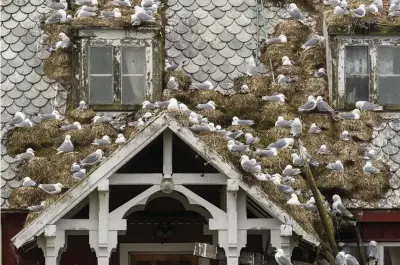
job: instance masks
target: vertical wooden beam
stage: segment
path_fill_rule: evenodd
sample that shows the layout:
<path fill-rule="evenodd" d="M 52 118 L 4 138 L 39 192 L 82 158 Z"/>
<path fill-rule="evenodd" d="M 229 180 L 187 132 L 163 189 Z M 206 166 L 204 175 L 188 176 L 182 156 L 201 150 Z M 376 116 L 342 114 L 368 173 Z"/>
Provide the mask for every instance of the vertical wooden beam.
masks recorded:
<path fill-rule="evenodd" d="M 56 225 L 46 225 L 43 235 L 39 236 L 37 241 L 38 245 L 42 250 L 44 254 L 45 260 L 45 265 L 58 265 L 59 261 L 59 250 L 65 246 L 66 246 L 65 241 L 66 240 L 65 235 L 65 231 L 61 231 L 57 229 Z"/>
<path fill-rule="evenodd" d="M 172 175 L 172 169 L 173 171 L 172 164 L 172 160 L 173 144 L 172 140 L 173 136 L 172 131 L 168 129 L 166 129 L 163 133 L 163 174 L 168 175 Z"/>
<path fill-rule="evenodd" d="M 109 183 L 108 179 L 99 182 L 98 187 L 98 220 L 99 224 L 98 229 L 98 251 L 97 255 L 98 261 L 98 265 L 109 265 L 109 259 L 110 253 L 108 250 L 108 226 L 109 204 Z"/>
<path fill-rule="evenodd" d="M 228 223 L 228 242 L 226 252 L 227 261 L 227 265 L 238 265 L 238 259 L 240 254 L 238 248 L 238 216 L 237 199 L 239 188 L 239 186 L 236 180 L 228 179 L 226 196 L 226 200 Z"/>

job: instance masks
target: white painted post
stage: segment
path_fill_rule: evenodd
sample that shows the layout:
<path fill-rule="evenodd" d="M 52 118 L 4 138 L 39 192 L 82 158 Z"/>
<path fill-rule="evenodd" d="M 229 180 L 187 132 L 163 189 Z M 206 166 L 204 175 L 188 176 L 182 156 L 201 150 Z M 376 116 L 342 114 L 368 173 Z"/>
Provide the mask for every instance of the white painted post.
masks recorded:
<path fill-rule="evenodd" d="M 109 204 L 109 183 L 108 179 L 101 181 L 98 185 L 98 209 L 99 207 L 98 215 L 99 219 L 98 236 L 98 251 L 97 255 L 98 261 L 98 265 L 109 265 L 109 259 L 110 253 L 108 249 L 108 226 Z"/>
<path fill-rule="evenodd" d="M 228 240 L 227 249 L 225 249 L 226 253 L 227 261 L 227 265 L 238 265 L 238 259 L 240 254 L 238 248 L 238 216 L 237 199 L 239 188 L 239 186 L 236 180 L 228 179 L 227 188 L 226 200 L 227 204 L 228 228 Z"/>
<path fill-rule="evenodd" d="M 293 230 L 291 225 L 285 224 L 281 225 L 281 229 L 279 230 L 270 230 L 271 241 L 271 245 L 277 249 L 282 249 L 285 255 L 290 259 L 291 259 L 292 252 L 294 247 L 294 241 L 292 238 L 293 234 L 292 232 Z"/>
<path fill-rule="evenodd" d="M 172 170 L 172 160 L 173 144 L 172 140 L 173 136 L 172 131 L 171 131 L 168 129 L 163 132 L 163 174 L 166 175 L 170 175 L 173 173 Z"/>
<path fill-rule="evenodd" d="M 37 241 L 39 246 L 42 250 L 44 254 L 45 260 L 45 265 L 58 265 L 59 259 L 58 255 L 61 248 L 64 247 L 65 243 L 65 231 L 57 231 L 56 225 L 47 225 L 45 228 L 43 235 L 39 237 Z"/>

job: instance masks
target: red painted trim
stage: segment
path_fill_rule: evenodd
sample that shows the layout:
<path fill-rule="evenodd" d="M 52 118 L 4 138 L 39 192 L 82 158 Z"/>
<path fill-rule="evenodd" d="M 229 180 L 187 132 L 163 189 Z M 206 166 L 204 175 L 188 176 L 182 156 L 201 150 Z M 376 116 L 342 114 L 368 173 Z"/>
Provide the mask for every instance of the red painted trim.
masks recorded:
<path fill-rule="evenodd" d="M 355 215 L 358 220 L 358 222 L 400 222 L 400 209 L 391 209 L 383 210 L 370 209 L 366 210 L 352 210 L 351 212 Z"/>

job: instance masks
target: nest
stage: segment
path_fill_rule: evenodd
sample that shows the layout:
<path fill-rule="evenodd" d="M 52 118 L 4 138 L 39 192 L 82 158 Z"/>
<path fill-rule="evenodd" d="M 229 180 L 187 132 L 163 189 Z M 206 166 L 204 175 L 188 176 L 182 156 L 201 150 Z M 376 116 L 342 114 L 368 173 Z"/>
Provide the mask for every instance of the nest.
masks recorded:
<path fill-rule="evenodd" d="M 268 172 L 272 174 L 277 173 L 281 174 L 286 165 L 290 164 L 292 151 L 290 149 L 286 148 L 287 149 L 279 150 L 277 156 L 269 157 L 262 157 L 260 160 L 261 163 L 263 168 L 267 169 Z"/>
<path fill-rule="evenodd" d="M 7 138 L 7 144 L 8 154 L 12 156 L 26 151 L 26 149 L 31 148 L 35 150 L 42 148 L 52 147 L 62 134 L 62 131 L 60 131 L 61 121 L 55 120 L 44 120 L 35 127 L 21 128 L 16 128 L 11 131 Z"/>
<path fill-rule="evenodd" d="M 320 43 L 315 47 L 305 51 L 301 53 L 300 59 L 299 61 L 303 69 L 307 72 L 311 72 L 320 68 L 324 68 L 326 64 L 325 59 L 326 61 L 326 53 L 324 45 Z"/>
<path fill-rule="evenodd" d="M 242 76 L 234 79 L 234 84 L 233 89 L 238 93 L 239 93 L 241 86 L 245 84 L 249 87 L 250 93 L 251 93 L 257 96 L 261 96 L 266 95 L 267 91 L 268 91 L 268 87 L 271 83 L 272 82 L 271 77 L 267 76 L 263 76 L 259 75 L 261 76 Z"/>
<path fill-rule="evenodd" d="M 192 83 L 192 82 L 189 76 L 184 73 L 186 72 L 180 71 L 165 71 L 164 87 L 168 87 L 166 86 L 170 78 L 171 77 L 175 77 L 176 83 L 177 81 L 179 85 L 179 89 L 183 91 L 187 91 L 190 87 Z"/>
<path fill-rule="evenodd" d="M 300 45 L 306 42 L 307 41 L 307 37 L 311 34 L 311 31 L 309 27 L 298 21 L 292 20 L 285 20 L 275 26 L 274 31 L 273 37 L 277 37 L 282 34 L 287 36 L 288 40 L 288 43 L 294 43 L 298 45 L 300 44 Z M 296 4 L 298 4 L 297 1 Z"/>
<path fill-rule="evenodd" d="M 213 122 L 216 125 L 221 124 L 226 125 L 230 123 L 232 119 L 231 117 L 228 117 L 223 113 L 217 109 L 213 110 L 202 110 L 197 112 L 203 116 L 203 117 L 207 117 L 209 121 L 209 122 Z M 218 106 L 217 107 L 218 109 Z"/>
<path fill-rule="evenodd" d="M 191 101 L 192 105 L 203 104 L 209 102 L 207 101 L 212 101 L 217 104 L 216 105 L 220 106 L 224 106 L 225 102 L 226 102 L 227 96 L 222 95 L 221 93 L 215 90 L 195 90 L 191 92 L 189 92 L 189 97 L 193 100 Z"/>
<path fill-rule="evenodd" d="M 315 154 L 315 153 L 320 147 L 320 146 L 324 144 L 328 146 L 333 145 L 331 144 L 335 141 L 332 140 L 332 136 L 327 133 L 329 133 L 328 131 L 320 133 L 321 134 L 307 134 L 307 132 L 309 128 L 309 126 L 306 127 L 302 129 L 304 134 L 302 138 L 304 145 L 304 146 L 308 151 L 311 154 Z"/>
<path fill-rule="evenodd" d="M 329 97 L 328 85 L 327 80 L 324 78 L 317 78 L 311 77 L 303 81 L 301 86 L 311 95 L 322 96 L 323 98 L 327 98 Z"/>
<path fill-rule="evenodd" d="M 75 121 L 82 123 L 91 123 L 92 121 L 92 120 L 96 114 L 92 109 L 82 110 L 76 109 L 72 109 L 68 114 L 69 118 Z"/>
<path fill-rule="evenodd" d="M 49 44 L 53 44 L 59 41 L 59 33 L 62 32 L 66 34 L 67 36 L 71 37 L 71 33 L 72 29 L 71 25 L 67 24 L 45 24 L 45 32 L 48 37 L 46 43 Z"/>
<path fill-rule="evenodd" d="M 277 67 L 275 74 L 277 77 L 279 74 L 283 74 L 283 75 L 292 77 L 296 75 L 300 75 L 301 74 L 303 70 L 298 66 L 292 65 L 294 66 L 282 66 L 284 65 Z"/>
<path fill-rule="evenodd" d="M 174 98 L 178 100 L 178 102 L 185 103 L 183 104 L 190 105 L 191 103 L 191 99 L 190 94 L 181 90 L 172 90 L 166 89 L 165 91 L 164 89 L 162 96 L 162 100 L 166 101 L 172 98 Z"/>
<path fill-rule="evenodd" d="M 44 70 L 46 74 L 50 78 L 58 80 L 61 79 L 65 80 L 69 80 L 73 79 L 71 56 L 70 52 L 62 50 L 56 50 L 51 53 L 50 57 L 47 58 L 44 62 Z"/>
<path fill-rule="evenodd" d="M 128 28 L 132 27 L 131 20 L 131 16 L 133 12 L 131 12 L 130 15 L 126 15 L 122 16 L 119 18 L 112 18 L 90 17 L 86 17 L 74 19 L 72 23 L 71 23 L 74 28 L 80 28 L 97 27 L 118 28 Z"/>
<path fill-rule="evenodd" d="M 264 106 L 262 107 L 261 112 L 262 119 L 259 126 L 256 128 L 265 129 L 266 129 L 274 127 L 278 117 L 280 116 L 284 116 L 291 112 L 287 105 L 287 103 L 277 102 L 265 102 Z"/>
<path fill-rule="evenodd" d="M 338 155 L 342 155 L 350 157 L 348 158 L 355 157 L 359 157 L 363 155 L 364 150 L 358 143 L 351 141 L 347 141 L 337 140 L 337 142 L 332 146 L 332 150 L 330 150 Z M 339 134 L 338 137 L 339 139 Z"/>
<path fill-rule="evenodd" d="M 266 65 L 270 65 L 270 60 L 274 69 L 282 64 L 282 58 L 283 56 L 287 56 L 292 60 L 296 62 L 297 62 L 299 57 L 298 54 L 298 47 L 297 49 L 294 43 L 287 42 L 289 43 L 273 44 L 272 44 L 262 47 L 261 52 L 260 61 Z"/>

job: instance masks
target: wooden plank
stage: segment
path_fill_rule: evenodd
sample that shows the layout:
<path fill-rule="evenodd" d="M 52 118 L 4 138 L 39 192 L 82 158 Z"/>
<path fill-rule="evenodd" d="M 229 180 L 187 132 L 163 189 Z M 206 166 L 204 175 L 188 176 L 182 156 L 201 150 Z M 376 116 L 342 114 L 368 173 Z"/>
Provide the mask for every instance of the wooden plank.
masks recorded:
<path fill-rule="evenodd" d="M 173 173 L 173 180 L 175 185 L 226 185 L 227 179 L 223 174 L 217 173 Z M 114 173 L 110 178 L 110 185 L 159 185 L 162 179 L 162 173 Z"/>

